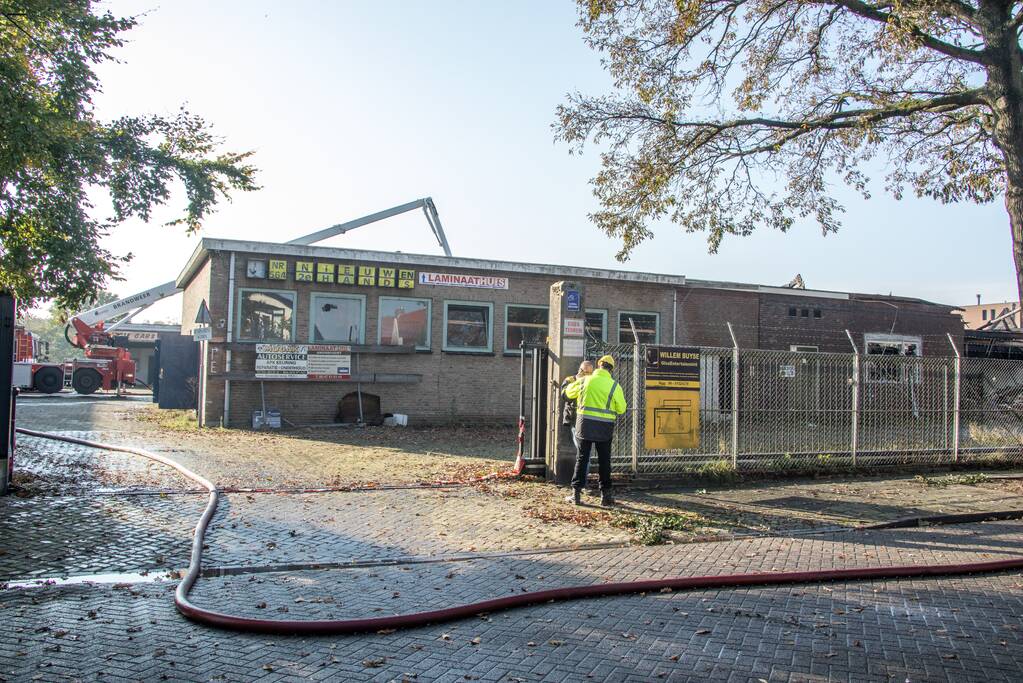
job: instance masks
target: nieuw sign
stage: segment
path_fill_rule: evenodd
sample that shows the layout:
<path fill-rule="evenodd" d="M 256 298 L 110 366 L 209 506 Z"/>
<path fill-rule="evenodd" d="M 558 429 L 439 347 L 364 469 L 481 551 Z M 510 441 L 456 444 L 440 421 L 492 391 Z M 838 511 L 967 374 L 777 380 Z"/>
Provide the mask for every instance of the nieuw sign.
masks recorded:
<path fill-rule="evenodd" d="M 507 277 L 490 276 L 465 274 L 437 273 L 419 272 L 419 283 L 425 285 L 461 287 L 491 289 L 508 289 L 509 282 Z"/>

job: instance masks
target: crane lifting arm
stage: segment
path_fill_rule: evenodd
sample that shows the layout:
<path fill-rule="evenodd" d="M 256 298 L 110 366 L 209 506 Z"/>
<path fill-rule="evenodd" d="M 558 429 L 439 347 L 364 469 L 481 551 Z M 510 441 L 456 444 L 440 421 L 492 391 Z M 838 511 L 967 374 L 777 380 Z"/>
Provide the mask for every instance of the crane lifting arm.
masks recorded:
<path fill-rule="evenodd" d="M 431 197 L 427 197 L 330 227 L 290 241 L 286 244 L 303 245 L 311 245 L 337 235 L 343 234 L 356 228 L 419 208 L 423 209 L 424 214 L 430 227 L 446 256 L 453 256 L 444 233 L 435 204 Z"/>
<path fill-rule="evenodd" d="M 108 343 L 110 332 L 156 302 L 180 291 L 174 280 L 166 283 L 80 313 L 71 318 L 65 330 L 65 335 L 70 343 L 80 348 L 95 343 Z M 122 315 L 126 316 L 105 330 L 103 323 Z M 71 327 L 75 330 L 74 339 L 69 333 Z"/>

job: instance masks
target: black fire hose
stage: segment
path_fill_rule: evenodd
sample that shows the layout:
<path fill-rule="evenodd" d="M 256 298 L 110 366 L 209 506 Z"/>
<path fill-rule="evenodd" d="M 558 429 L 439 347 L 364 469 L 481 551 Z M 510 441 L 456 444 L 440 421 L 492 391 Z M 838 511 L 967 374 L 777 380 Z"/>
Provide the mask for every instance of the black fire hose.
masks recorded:
<path fill-rule="evenodd" d="M 665 590 L 678 590 L 814 583 L 848 580 L 958 575 L 1023 569 L 1023 556 L 1002 560 L 968 563 L 871 567 L 791 572 L 766 572 L 710 576 L 683 577 L 575 586 L 517 594 L 439 609 L 391 616 L 336 620 L 279 620 L 245 617 L 202 608 L 191 602 L 187 596 L 199 577 L 205 533 L 219 501 L 220 491 L 209 481 L 169 458 L 136 448 L 99 443 L 77 438 L 18 428 L 18 432 L 29 436 L 63 441 L 99 449 L 130 453 L 170 466 L 187 478 L 203 486 L 209 493 L 209 500 L 195 528 L 189 568 L 175 591 L 175 605 L 182 614 L 195 622 L 234 630 L 278 634 L 344 634 L 413 627 L 470 617 L 484 613 L 547 602 Z M 927 519 L 931 523 L 938 523 L 940 515 Z"/>

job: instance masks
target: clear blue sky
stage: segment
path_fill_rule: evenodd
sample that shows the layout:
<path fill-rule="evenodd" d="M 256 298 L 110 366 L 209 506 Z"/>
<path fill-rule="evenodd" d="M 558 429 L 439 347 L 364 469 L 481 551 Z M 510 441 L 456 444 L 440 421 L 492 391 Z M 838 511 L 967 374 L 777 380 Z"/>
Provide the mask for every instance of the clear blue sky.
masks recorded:
<path fill-rule="evenodd" d="M 455 255 L 684 274 L 690 277 L 781 284 L 801 272 L 809 287 L 917 296 L 948 303 L 1012 299 L 1015 290 L 1007 219 L 1001 204 L 944 206 L 929 200 L 891 200 L 878 188 L 869 202 L 837 187 L 848 208 L 841 234 L 824 237 L 809 223 L 784 234 L 765 230 L 752 237 L 727 239 L 717 255 L 708 255 L 703 235 L 685 235 L 668 222 L 621 267 L 613 258 L 618 246 L 595 230 L 586 215 L 597 207 L 588 184 L 598 165 L 595 150 L 579 158 L 552 140 L 554 109 L 571 90 L 600 95 L 611 87 L 598 56 L 583 44 L 573 1 L 527 0 L 520 2 L 304 2 L 164 0 L 163 4 L 125 0 L 101 4 L 116 14 L 145 14 L 117 56 L 121 63 L 104 65 L 99 72 L 105 92 L 95 102 L 102 118 L 128 113 L 173 113 L 181 104 L 210 120 L 231 150 L 254 150 L 262 191 L 238 196 L 208 221 L 205 236 L 281 241 L 426 195 L 434 197 Z M 106 243 L 114 252 L 136 255 L 112 290 L 123 295 L 175 278 L 198 240 L 159 224 L 177 214 L 160 211 L 150 225 L 134 222 L 119 227 Z M 358 230 L 327 243 L 362 248 L 439 253 L 419 212 Z M 169 302 L 139 319 L 176 318 L 180 304 Z"/>

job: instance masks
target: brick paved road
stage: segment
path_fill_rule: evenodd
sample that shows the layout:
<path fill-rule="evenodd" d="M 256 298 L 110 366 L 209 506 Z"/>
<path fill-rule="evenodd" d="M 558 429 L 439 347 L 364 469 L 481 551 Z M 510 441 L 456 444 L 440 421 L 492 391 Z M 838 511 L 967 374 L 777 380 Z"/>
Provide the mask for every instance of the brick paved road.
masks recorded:
<path fill-rule="evenodd" d="M 541 605 L 459 622 L 387 634 L 319 638 L 269 637 L 218 631 L 190 624 L 173 611 L 171 582 L 109 586 L 52 586 L 0 592 L 0 680 L 274 680 L 719 681 L 1017 681 L 1023 679 L 1023 576 L 1019 572 L 985 576 L 654 594 Z M 194 594 L 198 603 L 271 618 L 378 615 L 485 598 L 513 591 L 650 576 L 1003 558 L 1023 553 L 1023 522 L 999 522 L 943 528 L 838 533 L 675 546 L 635 547 L 338 570 L 246 574 L 201 579 Z M 520 534 L 533 548 L 544 543 L 543 533 L 521 522 L 488 519 L 487 498 L 476 490 L 297 495 L 231 496 L 208 536 L 209 564 L 393 557 L 505 546 L 493 539 Z M 89 452 L 47 456 L 36 446 L 38 457 L 64 458 L 73 475 L 79 458 L 90 458 L 96 465 L 48 490 L 43 466 L 39 464 L 40 496 L 0 501 L 0 537 L 15 540 L 0 557 L 0 573 L 98 571 L 134 567 L 181 566 L 202 496 L 76 496 L 107 482 L 108 468 L 124 467 L 125 480 L 169 484 L 161 474 Z M 449 534 L 459 512 L 465 510 L 472 520 Z M 66 428 L 90 429 L 83 418 Z"/>

